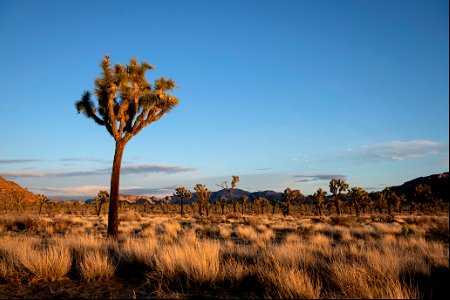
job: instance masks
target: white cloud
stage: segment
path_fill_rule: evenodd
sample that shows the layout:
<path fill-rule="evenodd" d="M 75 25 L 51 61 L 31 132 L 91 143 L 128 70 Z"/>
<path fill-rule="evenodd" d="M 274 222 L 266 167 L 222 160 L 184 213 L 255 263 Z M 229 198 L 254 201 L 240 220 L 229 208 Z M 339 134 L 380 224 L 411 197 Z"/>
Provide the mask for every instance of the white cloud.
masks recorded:
<path fill-rule="evenodd" d="M 5 177 L 13 178 L 22 177 L 44 177 L 47 175 L 43 172 L 24 171 L 6 171 L 4 172 L 0 171 L 0 176 Z"/>
<path fill-rule="evenodd" d="M 411 140 L 409 141 L 393 141 L 385 143 L 372 145 L 367 145 L 362 147 L 338 156 L 343 156 L 361 163 L 367 162 L 390 161 L 399 161 L 407 159 L 418 159 L 433 155 L 441 154 L 449 151 L 449 145 L 439 142 L 427 140 Z"/>
<path fill-rule="evenodd" d="M 52 196 L 75 197 L 91 197 L 96 195 L 101 189 L 109 191 L 109 187 L 98 185 L 85 185 L 83 186 L 75 186 L 59 188 L 53 187 L 34 187 L 30 188 L 33 192 L 46 194 L 48 196 Z"/>
<path fill-rule="evenodd" d="M 111 168 L 110 167 L 106 168 L 102 168 L 90 170 L 73 171 L 59 172 L 52 172 L 38 171 L 34 172 L 30 171 L 16 171 L 0 172 L 0 176 L 8 177 L 12 178 L 31 177 L 78 177 L 82 176 L 105 175 L 111 174 Z M 155 173 L 172 174 L 184 172 L 189 172 L 197 170 L 197 168 L 184 167 L 178 166 L 172 166 L 156 165 L 142 164 L 140 165 L 136 164 L 134 165 L 126 165 L 122 166 L 121 170 L 121 174 L 123 175 L 140 174 Z"/>

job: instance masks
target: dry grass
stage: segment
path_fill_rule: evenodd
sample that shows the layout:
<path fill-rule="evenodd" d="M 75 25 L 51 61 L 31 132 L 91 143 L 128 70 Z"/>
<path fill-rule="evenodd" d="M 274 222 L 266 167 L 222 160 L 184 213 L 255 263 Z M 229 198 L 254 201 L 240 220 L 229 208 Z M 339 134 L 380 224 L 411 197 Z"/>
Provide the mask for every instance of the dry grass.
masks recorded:
<path fill-rule="evenodd" d="M 92 251 L 84 254 L 82 261 L 79 264 L 79 269 L 82 279 L 89 282 L 94 281 L 105 281 L 110 279 L 114 274 L 115 267 L 112 263 L 108 255 L 103 253 L 99 251 Z"/>
<path fill-rule="evenodd" d="M 126 298 L 138 294 L 143 298 L 154 297 L 190 297 L 201 295 L 209 297 L 296 298 L 427 298 L 445 294 L 449 271 L 448 218 L 444 216 L 396 216 L 395 222 L 375 222 L 369 217 L 341 217 L 303 218 L 283 217 L 279 215 L 242 217 L 230 216 L 211 218 L 192 218 L 166 215 L 152 216 L 129 212 L 122 217 L 121 235 L 118 240 L 106 240 L 106 217 L 64 215 L 33 217 L 25 215 L 0 217 L 0 282 L 12 284 L 30 281 L 35 283 L 68 280 L 82 286 L 109 281 L 139 283 L 120 294 Z"/>

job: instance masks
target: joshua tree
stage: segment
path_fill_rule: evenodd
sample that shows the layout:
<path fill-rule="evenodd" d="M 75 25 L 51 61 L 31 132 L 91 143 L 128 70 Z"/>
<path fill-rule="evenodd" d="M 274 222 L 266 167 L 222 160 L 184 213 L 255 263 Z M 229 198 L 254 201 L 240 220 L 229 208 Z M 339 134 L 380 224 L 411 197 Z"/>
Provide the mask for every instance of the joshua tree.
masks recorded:
<path fill-rule="evenodd" d="M 101 212 L 101 209 L 102 205 L 108 203 L 110 197 L 108 192 L 104 190 L 100 190 L 96 198 L 96 202 L 98 206 L 97 216 L 99 216 Z"/>
<path fill-rule="evenodd" d="M 414 194 L 414 202 L 420 204 L 420 212 L 424 212 L 424 204 L 430 204 L 432 201 L 432 194 L 430 186 L 425 184 L 424 185 L 420 184 L 419 184 L 415 187 Z"/>
<path fill-rule="evenodd" d="M 378 208 L 380 214 L 382 214 L 383 210 L 383 209 L 386 205 L 386 198 L 385 198 L 383 193 L 379 191 L 375 191 L 377 192 L 373 192 L 369 193 L 369 196 L 373 202 L 374 208 Z"/>
<path fill-rule="evenodd" d="M 398 209 L 398 213 L 401 213 L 402 212 L 402 208 L 403 206 L 407 201 L 406 195 L 402 194 L 403 195 L 399 196 L 397 208 Z"/>
<path fill-rule="evenodd" d="M 257 197 L 259 198 L 255 200 L 255 204 L 257 204 L 261 209 L 261 214 L 264 214 L 264 210 L 266 206 L 270 204 L 269 200 L 265 199 L 267 198 L 261 197 Z"/>
<path fill-rule="evenodd" d="M 349 191 L 349 193 L 348 193 L 352 198 L 351 203 L 355 210 L 356 216 L 359 216 L 359 210 L 362 205 L 361 204 L 365 201 L 366 201 L 368 197 L 368 193 L 363 189 L 359 187 L 352 187 Z"/>
<path fill-rule="evenodd" d="M 276 207 L 280 206 L 279 205 L 280 200 L 279 202 L 279 200 L 275 198 L 271 198 L 269 201 L 271 206 L 272 206 L 272 213 L 274 216 L 276 209 Z"/>
<path fill-rule="evenodd" d="M 232 179 L 231 187 L 228 187 L 227 181 L 223 181 L 222 184 L 215 184 L 220 187 L 221 187 L 226 191 L 228 192 L 230 199 L 233 205 L 233 212 L 236 213 L 237 206 L 238 202 L 234 200 L 232 196 L 232 191 L 235 187 L 237 183 L 238 181 L 239 183 L 239 176 L 234 176 L 233 174 Z"/>
<path fill-rule="evenodd" d="M 283 196 L 283 214 L 285 215 L 289 215 L 290 213 L 290 207 L 293 201 L 295 201 L 300 195 L 300 190 L 291 190 L 290 188 L 286 188 L 284 191 Z"/>
<path fill-rule="evenodd" d="M 319 215 L 322 215 L 322 213 L 321 209 L 325 201 L 325 197 L 327 193 L 327 192 L 322 190 L 322 188 L 319 188 L 313 195 L 314 201 L 315 199 L 315 204 L 318 210 Z"/>
<path fill-rule="evenodd" d="M 382 192 L 386 202 L 388 210 L 388 214 L 391 215 L 391 207 L 394 206 L 394 207 L 399 205 L 400 201 L 400 196 L 399 198 L 396 194 L 390 187 L 386 187 Z"/>
<path fill-rule="evenodd" d="M 124 67 L 120 63 L 111 68 L 109 56 L 107 54 L 101 64 L 103 72 L 95 81 L 95 93 L 97 97 L 97 107 L 92 100 L 90 92 L 86 91 L 75 105 L 77 112 L 82 113 L 88 118 L 92 119 L 98 124 L 105 127 L 108 132 L 115 140 L 115 152 L 111 175 L 109 211 L 107 232 L 109 237 L 117 238 L 119 221 L 118 216 L 118 204 L 120 173 L 122 158 L 127 142 L 149 124 L 158 120 L 178 104 L 178 99 L 166 92 L 176 88 L 175 81 L 162 78 L 157 79 L 153 85 L 149 83 L 145 77 L 145 72 L 153 67 L 145 62 L 138 64 L 136 59 L 132 58 L 129 64 Z"/>
<path fill-rule="evenodd" d="M 249 197 L 244 195 L 242 197 L 241 195 L 240 201 L 241 199 L 242 211 L 242 215 L 246 214 L 245 213 L 245 208 L 247 204 Z"/>
<path fill-rule="evenodd" d="M 48 199 L 45 195 L 41 194 L 38 195 L 39 206 L 40 204 L 39 209 L 39 216 L 41 213 L 41 211 L 44 204 L 45 204 Z"/>
<path fill-rule="evenodd" d="M 204 206 L 207 211 L 207 215 L 209 207 L 208 206 L 211 193 L 206 187 L 205 185 L 197 184 L 194 189 L 196 192 L 196 194 L 195 195 L 199 211 L 199 215 L 202 215 L 202 210 Z"/>
<path fill-rule="evenodd" d="M 25 193 L 21 190 L 13 190 L 10 192 L 10 196 L 12 200 L 13 205 L 16 209 L 17 214 L 18 213 L 20 208 L 24 206 Z"/>
<path fill-rule="evenodd" d="M 224 215 L 224 209 L 227 201 L 226 197 L 223 196 L 218 200 L 217 201 L 221 208 L 221 214 Z"/>
<path fill-rule="evenodd" d="M 329 184 L 330 191 L 333 195 L 333 199 L 337 214 L 340 215 L 340 202 L 341 194 L 342 192 L 347 190 L 348 188 L 348 184 L 342 179 L 336 179 L 332 178 Z"/>
<path fill-rule="evenodd" d="M 192 192 L 184 187 L 178 187 L 177 189 L 176 187 L 176 192 L 172 195 L 179 197 L 181 202 L 181 209 L 180 213 L 182 216 L 184 212 L 183 209 L 184 200 L 187 199 L 191 198 L 192 194 Z"/>

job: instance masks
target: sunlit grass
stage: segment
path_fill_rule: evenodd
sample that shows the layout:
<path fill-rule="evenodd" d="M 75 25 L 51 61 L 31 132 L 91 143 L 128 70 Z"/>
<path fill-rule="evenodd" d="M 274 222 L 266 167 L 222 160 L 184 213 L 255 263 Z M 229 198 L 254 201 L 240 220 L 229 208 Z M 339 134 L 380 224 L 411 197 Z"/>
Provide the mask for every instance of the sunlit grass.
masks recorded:
<path fill-rule="evenodd" d="M 214 217 L 181 217 L 177 215 L 150 215 L 128 212 L 122 219 L 119 240 L 106 240 L 106 218 L 94 216 L 69 216 L 61 214 L 53 217 L 46 216 L 8 215 L 0 216 L 0 282 L 15 283 L 30 281 L 35 282 L 56 282 L 69 279 L 80 284 L 118 280 L 123 281 L 128 276 L 138 276 L 143 283 L 146 293 L 160 297 L 189 297 L 192 287 L 202 288 L 209 295 L 224 297 L 299 298 L 421 298 L 430 296 L 428 287 L 437 270 L 449 270 L 449 247 L 445 239 L 448 234 L 448 217 L 396 216 L 397 221 L 387 223 L 372 221 L 369 217 L 357 219 L 353 217 L 341 220 L 324 217 L 319 219 L 284 217 L 279 215 L 253 216 L 244 218 Z"/>

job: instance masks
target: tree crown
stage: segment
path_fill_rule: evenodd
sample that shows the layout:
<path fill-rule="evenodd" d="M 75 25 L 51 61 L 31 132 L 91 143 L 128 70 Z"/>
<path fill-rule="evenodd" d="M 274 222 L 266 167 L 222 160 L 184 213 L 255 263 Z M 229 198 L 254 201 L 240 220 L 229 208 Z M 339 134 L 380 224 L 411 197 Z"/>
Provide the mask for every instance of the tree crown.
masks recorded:
<path fill-rule="evenodd" d="M 177 87 L 173 80 L 162 77 L 156 80 L 153 85 L 149 83 L 145 77 L 145 72 L 154 68 L 144 61 L 139 65 L 135 58 L 130 59 L 130 63 L 124 67 L 120 63 L 111 68 L 110 57 L 106 55 L 101 64 L 103 72 L 95 81 L 95 92 L 98 102 L 96 106 L 91 99 L 91 93 L 87 91 L 83 93 L 82 98 L 74 104 L 78 113 L 83 113 L 87 118 L 91 118 L 98 124 L 106 127 L 107 130 L 116 141 L 122 141 L 126 142 L 133 136 L 139 133 L 144 127 L 153 122 L 158 120 L 166 113 L 178 104 L 178 99 L 166 92 Z"/>

